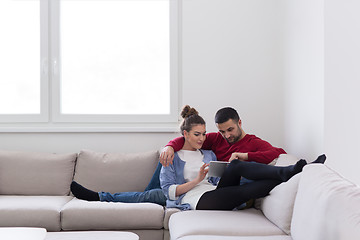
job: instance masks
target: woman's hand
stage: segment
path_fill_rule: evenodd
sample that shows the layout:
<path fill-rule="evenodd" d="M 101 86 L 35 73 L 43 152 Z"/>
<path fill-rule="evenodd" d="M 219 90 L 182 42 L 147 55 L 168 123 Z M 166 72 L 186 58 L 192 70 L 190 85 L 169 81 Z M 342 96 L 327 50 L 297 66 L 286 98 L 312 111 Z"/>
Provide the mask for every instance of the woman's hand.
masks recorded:
<path fill-rule="evenodd" d="M 196 179 L 199 184 L 206 176 L 209 170 L 208 168 L 209 164 L 204 163 L 200 168 L 198 175 Z"/>
<path fill-rule="evenodd" d="M 192 189 L 203 180 L 208 172 L 208 168 L 206 168 L 210 165 L 204 163 L 201 167 L 199 171 L 198 175 L 195 179 L 191 181 L 177 186 L 176 189 L 176 196 L 180 196 L 180 195 L 185 193 L 191 190 Z"/>
<path fill-rule="evenodd" d="M 229 160 L 229 162 L 230 162 L 235 159 L 242 160 L 240 161 L 244 161 L 248 160 L 248 153 L 245 153 L 236 152 L 232 153 L 232 154 Z"/>
<path fill-rule="evenodd" d="M 162 165 L 162 166 L 167 167 L 172 163 L 174 156 L 174 149 L 170 146 L 166 146 L 162 151 L 160 154 L 159 160 Z"/>

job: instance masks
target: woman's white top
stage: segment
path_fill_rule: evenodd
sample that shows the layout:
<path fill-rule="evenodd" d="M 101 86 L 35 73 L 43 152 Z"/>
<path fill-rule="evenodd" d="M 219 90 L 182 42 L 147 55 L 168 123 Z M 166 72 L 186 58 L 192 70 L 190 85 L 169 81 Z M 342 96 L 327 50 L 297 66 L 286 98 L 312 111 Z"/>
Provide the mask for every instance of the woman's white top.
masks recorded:
<path fill-rule="evenodd" d="M 186 182 L 194 180 L 197 176 L 201 167 L 204 163 L 203 160 L 204 156 L 200 150 L 193 151 L 189 150 L 181 150 L 177 152 L 180 159 L 185 162 L 184 171 L 184 178 Z M 180 204 L 189 203 L 192 209 L 196 209 L 196 206 L 200 198 L 205 192 L 210 191 L 215 189 L 217 187 L 208 182 L 208 176 L 206 176 L 203 181 L 198 184 L 192 189 L 185 194 Z M 176 194 L 176 187 L 179 185 L 172 185 L 169 189 L 170 200 L 174 200 L 177 199 Z"/>

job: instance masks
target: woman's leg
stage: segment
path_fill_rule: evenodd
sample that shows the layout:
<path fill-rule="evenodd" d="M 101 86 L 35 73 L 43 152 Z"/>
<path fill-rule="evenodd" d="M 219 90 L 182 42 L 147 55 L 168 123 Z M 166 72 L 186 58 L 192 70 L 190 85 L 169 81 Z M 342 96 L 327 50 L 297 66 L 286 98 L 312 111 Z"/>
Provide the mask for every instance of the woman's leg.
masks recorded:
<path fill-rule="evenodd" d="M 117 202 L 136 203 L 145 202 L 149 202 L 158 204 L 163 206 L 166 205 L 166 197 L 161 189 L 152 189 L 147 191 L 141 192 L 122 192 L 113 194 L 108 192 L 96 192 L 86 188 L 77 183 L 74 180 L 71 184 L 71 190 L 75 197 L 79 199 L 90 201 L 96 201 Z"/>
<path fill-rule="evenodd" d="M 148 185 L 144 191 L 147 191 L 153 189 L 161 189 L 160 185 L 160 181 L 159 177 L 162 166 L 160 162 L 159 162 L 156 169 L 155 170 L 153 175 Z"/>
<path fill-rule="evenodd" d="M 71 191 L 76 198 L 89 201 L 100 201 L 100 199 L 98 193 L 94 191 L 88 189 L 79 184 L 76 181 L 72 181 L 72 182 L 70 186 Z"/>
<path fill-rule="evenodd" d="M 99 192 L 100 201 L 107 202 L 115 202 L 134 203 L 141 203 L 146 202 L 158 204 L 164 206 L 166 205 L 166 198 L 162 190 L 160 189 L 152 189 L 147 191 L 141 192 L 123 192 L 112 194 L 108 192 Z"/>
<path fill-rule="evenodd" d="M 231 210 L 250 200 L 267 196 L 270 191 L 276 186 L 282 182 L 281 180 L 259 180 L 247 184 L 241 185 L 218 188 L 212 191 L 207 192 L 202 195 L 197 205 L 196 210 Z"/>

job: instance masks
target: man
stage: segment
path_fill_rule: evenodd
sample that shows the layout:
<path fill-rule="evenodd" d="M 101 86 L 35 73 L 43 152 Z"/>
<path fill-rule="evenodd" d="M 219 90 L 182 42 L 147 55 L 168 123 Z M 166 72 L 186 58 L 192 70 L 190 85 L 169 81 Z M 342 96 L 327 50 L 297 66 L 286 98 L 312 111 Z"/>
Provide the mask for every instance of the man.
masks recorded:
<path fill-rule="evenodd" d="M 230 161 L 234 159 L 237 159 L 245 161 L 252 161 L 266 164 L 270 163 L 280 155 L 286 153 L 283 149 L 274 147 L 269 143 L 259 138 L 254 135 L 246 134 L 242 127 L 242 122 L 236 110 L 230 107 L 226 107 L 217 111 L 215 118 L 215 122 L 219 132 L 215 133 L 206 133 L 206 139 L 203 145 L 203 149 L 211 150 L 215 153 L 218 160 L 221 161 Z M 182 136 L 169 142 L 160 155 L 160 161 L 163 166 L 169 166 L 172 162 L 174 156 L 174 152 L 180 150 L 185 142 Z"/>

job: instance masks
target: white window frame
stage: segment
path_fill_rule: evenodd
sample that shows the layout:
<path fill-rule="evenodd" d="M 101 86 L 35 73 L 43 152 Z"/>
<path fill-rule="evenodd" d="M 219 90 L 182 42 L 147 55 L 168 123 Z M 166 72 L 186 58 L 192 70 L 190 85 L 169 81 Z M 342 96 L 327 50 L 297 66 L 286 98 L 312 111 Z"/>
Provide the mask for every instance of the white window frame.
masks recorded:
<path fill-rule="evenodd" d="M 179 55 L 180 20 L 181 0 L 169 0 L 170 10 L 170 111 L 170 115 L 127 115 L 113 114 L 109 115 L 83 114 L 60 114 L 60 100 L 61 94 L 59 70 L 59 37 L 59 18 L 60 0 L 40 0 L 41 28 L 41 113 L 32 115 L 31 114 L 5 115 L 0 116 L 0 132 L 173 132 L 177 131 L 179 118 L 178 119 L 179 101 L 179 71 L 180 65 Z"/>

